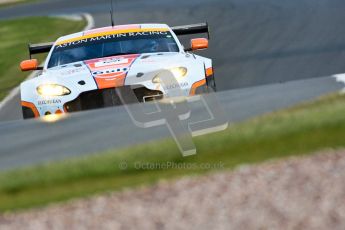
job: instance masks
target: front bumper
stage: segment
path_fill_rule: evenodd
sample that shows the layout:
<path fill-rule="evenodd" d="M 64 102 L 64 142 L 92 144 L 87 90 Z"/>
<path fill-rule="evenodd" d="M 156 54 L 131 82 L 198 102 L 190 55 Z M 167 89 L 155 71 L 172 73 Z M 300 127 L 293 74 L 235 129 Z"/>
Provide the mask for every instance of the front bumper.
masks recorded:
<path fill-rule="evenodd" d="M 115 89 L 116 88 L 110 88 L 106 89 L 100 89 L 91 91 L 83 92 L 74 100 L 65 104 L 64 107 L 65 112 L 74 112 L 81 111 L 90 110 L 109 107 L 122 105 L 122 103 Z M 146 102 L 151 100 L 154 98 L 159 99 L 163 98 L 163 92 L 156 90 L 151 90 L 144 87 L 139 87 L 133 90 L 139 102 Z M 130 86 L 122 86 L 125 87 L 132 87 Z"/>

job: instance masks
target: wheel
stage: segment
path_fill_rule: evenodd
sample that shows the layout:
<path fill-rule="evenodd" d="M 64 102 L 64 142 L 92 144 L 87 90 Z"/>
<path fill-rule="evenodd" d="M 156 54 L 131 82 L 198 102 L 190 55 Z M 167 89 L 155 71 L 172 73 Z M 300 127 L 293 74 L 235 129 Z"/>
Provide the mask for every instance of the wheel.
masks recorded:
<path fill-rule="evenodd" d="M 27 107 L 22 106 L 22 114 L 24 119 L 28 119 L 35 118 L 34 112 L 29 108 Z"/>
<path fill-rule="evenodd" d="M 214 73 L 212 76 L 206 77 L 206 84 L 209 89 L 208 91 L 211 92 L 215 92 L 217 91 L 215 78 Z"/>

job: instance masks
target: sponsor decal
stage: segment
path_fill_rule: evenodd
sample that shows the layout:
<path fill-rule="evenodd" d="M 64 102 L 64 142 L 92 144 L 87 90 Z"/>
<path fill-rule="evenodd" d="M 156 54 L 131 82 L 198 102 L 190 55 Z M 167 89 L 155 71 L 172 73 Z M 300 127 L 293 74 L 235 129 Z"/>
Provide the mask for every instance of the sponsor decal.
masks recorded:
<path fill-rule="evenodd" d="M 113 59 L 108 59 L 103 61 L 97 62 L 95 63 L 95 67 L 102 67 L 114 65 L 128 64 L 129 60 L 126 58 L 115 58 Z"/>
<path fill-rule="evenodd" d="M 146 60 L 141 60 L 142 63 L 155 63 L 158 61 L 154 60 L 144 59 Z"/>
<path fill-rule="evenodd" d="M 96 71 L 92 73 L 92 75 L 98 77 L 96 78 L 101 78 L 105 76 L 107 78 L 109 74 L 114 74 L 114 76 L 120 75 L 125 72 L 127 72 L 128 68 L 120 68 L 116 69 L 109 69 L 100 71 Z"/>
<path fill-rule="evenodd" d="M 59 99 L 52 99 L 50 100 L 44 100 L 38 101 L 38 105 L 49 105 L 56 104 L 60 104 L 63 102 Z"/>
<path fill-rule="evenodd" d="M 120 33 L 116 34 L 104 35 L 88 38 L 80 39 L 75 41 L 67 42 L 60 44 L 56 45 L 56 49 L 66 48 L 67 47 L 71 46 L 75 46 L 87 43 L 97 42 L 101 41 L 112 40 L 119 38 L 130 38 L 142 36 L 146 36 L 165 35 L 170 35 L 170 31 L 150 31 L 144 32 L 146 31 L 142 32 L 138 32 Z"/>
<path fill-rule="evenodd" d="M 75 69 L 65 70 L 67 71 L 62 71 L 60 72 L 62 76 L 63 75 L 70 75 L 82 72 L 84 71 L 84 68 L 73 68 Z"/>
<path fill-rule="evenodd" d="M 111 58 L 91 60 L 89 61 L 85 61 L 85 63 L 88 67 L 90 71 L 96 82 L 99 89 L 123 86 L 125 82 L 125 79 L 132 63 L 141 55 L 135 54 L 133 55 L 126 55 L 122 57 Z"/>
<path fill-rule="evenodd" d="M 189 83 L 187 82 L 178 83 L 176 82 L 177 83 L 166 86 L 166 89 L 169 90 L 179 88 L 184 88 L 189 86 Z"/>

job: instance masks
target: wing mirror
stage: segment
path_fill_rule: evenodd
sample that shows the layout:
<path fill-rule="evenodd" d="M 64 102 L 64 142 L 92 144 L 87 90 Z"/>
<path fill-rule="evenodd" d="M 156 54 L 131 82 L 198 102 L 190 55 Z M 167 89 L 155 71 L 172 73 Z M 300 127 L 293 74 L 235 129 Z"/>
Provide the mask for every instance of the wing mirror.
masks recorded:
<path fill-rule="evenodd" d="M 195 38 L 197 39 L 192 39 L 191 42 L 191 48 L 185 51 L 193 51 L 207 49 L 209 45 L 209 43 L 208 39 L 204 38 Z"/>
<path fill-rule="evenodd" d="M 38 65 L 38 60 L 36 59 L 29 59 L 31 60 L 26 60 L 21 62 L 20 67 L 21 70 L 24 71 L 38 70 L 39 69 Z"/>

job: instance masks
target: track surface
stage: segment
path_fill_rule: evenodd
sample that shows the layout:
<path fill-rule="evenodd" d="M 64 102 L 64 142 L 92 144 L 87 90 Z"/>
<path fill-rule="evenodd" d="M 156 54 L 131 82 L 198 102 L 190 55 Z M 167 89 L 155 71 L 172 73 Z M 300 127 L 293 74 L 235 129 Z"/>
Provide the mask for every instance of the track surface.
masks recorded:
<path fill-rule="evenodd" d="M 73 157 L 105 150 L 116 147 L 117 148 L 159 139 L 163 137 L 171 137 L 166 126 L 162 126 L 154 128 L 144 129 L 139 128 L 134 125 L 123 107 L 117 107 L 101 110 L 74 114 L 66 119 L 53 123 L 49 123 L 38 120 L 7 122 L 0 125 L 0 170 L 46 161 L 50 161 L 74 156 Z M 218 94 L 219 100 L 230 122 L 237 122 L 261 114 L 290 106 L 300 102 L 310 100 L 320 95 L 340 90 L 345 87 L 344 83 L 336 82 L 335 78 L 327 77 L 317 79 L 294 81 L 284 84 L 275 84 L 258 87 L 226 91 Z M 197 115 L 200 107 L 196 107 L 195 111 Z M 196 114 L 192 114 L 192 118 Z"/>
<path fill-rule="evenodd" d="M 345 28 L 343 24 L 345 20 L 344 8 L 345 2 L 341 0 L 213 0 L 169 1 L 155 0 L 151 1 L 139 0 L 119 0 L 116 5 L 116 24 L 147 22 L 164 22 L 170 25 L 180 25 L 208 21 L 212 29 L 212 38 L 209 51 L 199 53 L 214 58 L 218 89 L 223 90 L 236 89 L 231 91 L 221 93 L 222 103 L 232 121 L 240 120 L 317 97 L 323 94 L 342 89 L 344 84 L 336 83 L 333 78 L 317 78 L 345 72 Z M 144 141 L 160 136 L 161 131 L 149 130 L 139 130 L 132 125 L 123 109 L 117 108 L 112 111 L 119 111 L 116 115 L 106 110 L 77 114 L 66 120 L 53 124 L 48 124 L 35 121 L 24 122 L 19 121 L 0 124 L 0 168 L 6 168 L 74 155 L 78 155 Z M 96 0 L 48 0 L 44 2 L 13 7 L 0 10 L 0 19 L 14 18 L 20 16 L 63 14 L 82 12 L 91 12 L 96 20 L 96 26 L 109 26 L 108 1 L 103 4 Z M 21 119 L 18 95 L 0 112 L 0 121 Z M 317 79 L 280 84 L 278 83 L 311 78 Z M 130 130 L 130 136 L 120 135 L 122 130 Z M 123 123 L 115 123 L 118 118 Z M 269 86 L 257 86 L 266 84 L 273 84 Z"/>

